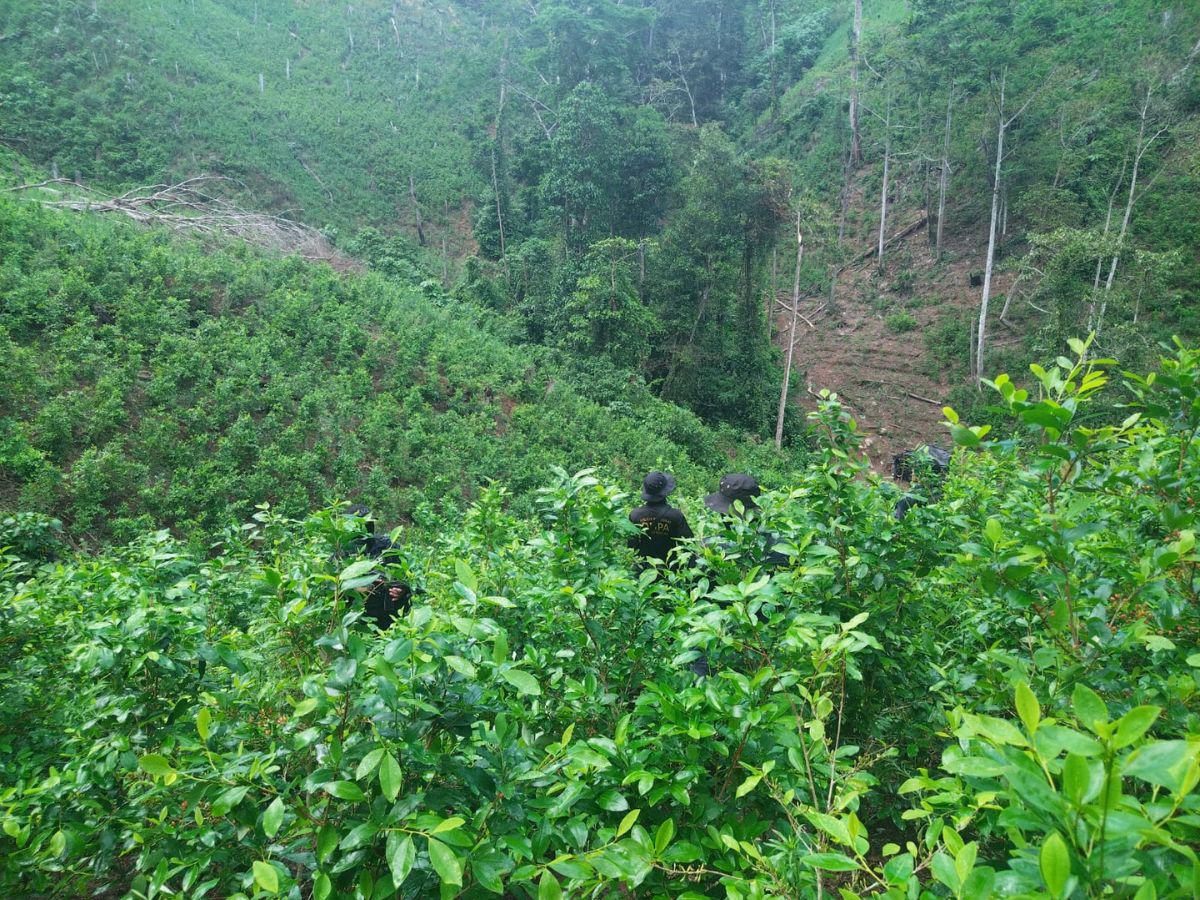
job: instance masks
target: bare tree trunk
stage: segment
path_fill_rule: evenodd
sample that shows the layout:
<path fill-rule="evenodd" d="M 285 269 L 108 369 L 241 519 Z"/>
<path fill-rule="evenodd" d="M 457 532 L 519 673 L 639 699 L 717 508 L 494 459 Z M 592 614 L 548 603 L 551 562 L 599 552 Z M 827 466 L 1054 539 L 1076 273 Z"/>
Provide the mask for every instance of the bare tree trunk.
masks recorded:
<path fill-rule="evenodd" d="M 950 170 L 950 148 L 953 94 L 953 85 L 951 85 L 948 95 L 941 169 L 939 175 L 939 194 L 935 251 L 936 258 L 940 260 L 942 255 L 944 232 L 944 220 Z"/>
<path fill-rule="evenodd" d="M 508 45 L 506 41 L 500 64 L 500 90 L 491 153 L 491 172 L 497 219 L 501 257 L 507 281 L 509 274 L 506 253 L 506 242 L 496 155 L 496 149 L 503 139 L 503 115 L 506 99 L 506 74 Z"/>
<path fill-rule="evenodd" d="M 1136 188 L 1141 160 L 1158 134 L 1148 141 L 1145 138 L 1147 121 L 1153 88 L 1148 86 L 1140 113 L 1139 128 L 1127 201 L 1121 225 L 1095 322 L 1094 331 L 1097 336 L 1101 333 L 1109 295 L 1114 281 L 1119 259 L 1127 232 L 1136 198 Z"/>
<path fill-rule="evenodd" d="M 772 264 L 770 288 L 767 301 L 765 305 L 768 338 L 769 340 L 772 333 L 772 323 L 777 302 L 778 290 L 778 247 L 777 244 L 772 248 Z"/>
<path fill-rule="evenodd" d="M 1004 116 L 1004 111 L 1007 69 L 1003 69 L 1001 75 L 997 119 L 997 143 L 996 147 L 988 246 L 980 305 L 975 352 L 975 371 L 977 387 L 982 387 L 984 365 L 987 315 L 994 267 L 999 208 L 1001 195 L 1001 172 L 1004 150 L 1004 140 L 1008 123 Z"/>
<path fill-rule="evenodd" d="M 409 185 L 410 199 L 413 208 L 415 219 L 415 225 L 420 246 L 426 246 L 426 238 L 424 233 L 422 217 L 420 207 L 415 191 L 415 181 L 414 177 L 411 173 L 409 176 Z"/>
<path fill-rule="evenodd" d="M 884 256 L 889 187 L 890 165 L 890 153 L 892 140 L 890 124 L 891 104 L 889 98 L 885 121 L 885 149 L 881 193 L 880 218 L 878 236 L 877 265 L 878 270 L 882 271 L 884 264 Z"/>
<path fill-rule="evenodd" d="M 770 5 L 770 71 L 772 98 L 772 116 L 777 115 L 779 101 L 778 92 L 778 78 L 777 71 L 776 48 L 777 5 L 776 0 L 771 0 Z"/>
<path fill-rule="evenodd" d="M 841 189 L 839 200 L 840 208 L 837 241 L 837 246 L 840 250 L 844 241 L 848 213 L 851 175 L 852 170 L 851 159 L 851 154 L 847 153 L 844 166 L 842 191 Z"/>
<path fill-rule="evenodd" d="M 849 121 L 851 132 L 851 144 L 850 159 L 852 168 L 862 164 L 862 155 L 858 108 L 859 104 L 858 92 L 859 84 L 859 64 L 862 26 L 862 0 L 854 0 L 854 12 L 852 38 L 850 53 L 851 59 L 851 87 L 849 103 Z"/>
<path fill-rule="evenodd" d="M 698 122 L 697 118 L 694 98 L 684 72 L 681 57 L 677 49 L 676 52 L 676 57 L 680 79 L 689 102 L 692 122 L 694 127 L 698 127 Z"/>
<path fill-rule="evenodd" d="M 1098 297 L 1104 259 L 1103 255 L 1098 255 L 1089 305 L 1087 328 L 1089 334 L 1095 329 Z M 1113 210 L 1116 196 L 1123 181 L 1128 158 L 1127 156 L 1123 163 L 1121 172 L 1110 193 L 1101 243 L 1106 241 L 1111 228 Z"/>
<path fill-rule="evenodd" d="M 793 288 L 791 317 L 788 335 L 788 348 L 786 357 L 784 377 L 779 401 L 775 434 L 775 445 L 777 450 L 782 448 L 784 421 L 790 384 L 790 379 L 795 347 L 795 334 L 799 310 L 800 277 L 803 254 L 803 240 L 801 226 L 801 212 L 797 209 L 796 223 L 797 243 L 797 254 Z"/>

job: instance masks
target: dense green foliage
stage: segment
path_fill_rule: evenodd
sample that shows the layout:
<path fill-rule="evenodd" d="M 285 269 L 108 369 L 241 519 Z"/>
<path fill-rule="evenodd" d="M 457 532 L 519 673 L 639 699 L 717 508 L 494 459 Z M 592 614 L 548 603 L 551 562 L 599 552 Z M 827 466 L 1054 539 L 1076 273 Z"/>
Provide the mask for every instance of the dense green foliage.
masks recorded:
<path fill-rule="evenodd" d="M 1200 332 L 1189 300 L 1200 287 L 1200 195 L 1196 179 L 1200 89 L 1196 9 L 1143 0 L 1094 7 L 1074 0 L 866 0 L 856 88 L 851 87 L 849 3 L 783 0 L 510 3 L 294 4 L 282 0 L 82 3 L 8 3 L 0 19 L 0 138 L 45 168 L 115 186 L 211 171 L 237 178 L 247 203 L 288 212 L 349 238 L 365 225 L 404 239 L 404 252 L 468 296 L 510 316 L 523 340 L 561 346 L 595 366 L 632 370 L 661 396 L 685 403 L 702 416 L 764 431 L 778 386 L 762 299 L 778 287 L 778 256 L 789 261 L 789 207 L 801 206 L 810 243 L 801 283 L 806 294 L 824 291 L 851 249 L 874 242 L 884 149 L 889 155 L 893 231 L 921 216 L 945 230 L 948 245 L 983 262 L 998 122 L 1013 114 L 1001 175 L 998 271 L 1019 297 L 1006 320 L 1023 336 L 1006 361 L 1044 357 L 1071 335 L 1099 332 L 1098 347 L 1129 365 L 1149 366 L 1160 339 Z M 848 164 L 847 93 L 859 96 L 862 159 Z M 937 222 L 940 174 L 948 170 L 945 223 Z M 1008 307 L 1000 295 L 988 318 Z"/>
<path fill-rule="evenodd" d="M 989 443 L 984 427 L 952 426 L 960 451 L 940 499 L 895 522 L 889 492 L 863 474 L 853 422 L 830 400 L 813 416 L 825 439 L 823 459 L 746 520 L 702 520 L 692 568 L 631 573 L 623 495 L 586 474 L 559 477 L 538 496 L 539 522 L 510 517 L 500 489 L 486 491 L 457 530 L 407 542 L 399 572 L 425 588 L 413 610 L 382 635 L 365 628 L 351 599 L 376 563 L 333 561 L 358 523 L 331 510 L 296 523 L 264 510 L 197 556 L 159 532 L 103 556 L 46 563 L 9 552 L 0 577 L 3 721 L 22 724 L 0 737 L 3 883 L 10 893 L 73 893 L 132 883 L 132 896 L 429 896 L 611 896 L 621 886 L 639 896 L 799 897 L 836 889 L 845 897 L 1189 897 L 1200 877 L 1200 747 L 1196 511 L 1200 479 L 1200 356 L 1179 349 L 1151 379 L 1128 379 L 1129 419 L 1092 431 L 1076 422 L 1105 382 L 1104 363 L 1062 362 L 1037 376 L 1034 396 L 997 379 L 998 400 L 1031 444 Z M 768 576 L 756 564 L 768 529 L 791 560 Z M 685 665 L 703 651 L 714 673 L 699 679 Z"/>
<path fill-rule="evenodd" d="M 0 185 L 73 177 L 98 192 L 216 172 L 236 202 L 323 228 L 351 271 L 38 205 L 79 191 L 57 183 L 0 196 L 0 895 L 161 897 L 614 897 L 1134 898 L 1200 896 L 1200 352 L 1200 150 L 1200 7 L 1143 0 L 866 0 L 861 40 L 852 33 L 853 4 L 811 0 L 434 0 L 418 3 L 261 0 L 50 0 L 0 4 Z M 899 516 L 899 491 L 868 469 L 857 424 L 827 392 L 804 430 L 793 410 L 784 454 L 762 446 L 780 391 L 771 320 L 792 278 L 805 299 L 868 301 L 889 339 L 926 347 L 924 366 L 969 397 L 962 416 L 945 411 L 956 452 L 946 480 L 919 479 Z M 628 551 L 630 488 L 651 467 L 674 472 L 695 536 L 677 568 L 646 566 Z M 938 285 L 977 277 L 1012 340 L 980 355 L 963 298 L 921 334 Z M 717 518 L 699 500 L 729 469 L 754 471 L 769 489 L 751 514 Z M 363 618 L 360 592 L 381 574 L 417 588 L 412 608 L 382 633 Z M 389 562 L 352 558 L 363 524 L 334 503 L 363 500 L 398 530 Z M 1017 374 L 963 387 L 1008 363 Z M 885 240 L 913 227 L 900 254 Z"/>
<path fill-rule="evenodd" d="M 264 256 L 235 248 L 215 253 L 119 222 L 45 212 L 28 203 L 0 202 L 0 466 L 0 495 L 5 505 L 54 514 L 81 540 L 129 536 L 168 524 L 190 534 L 250 515 L 261 502 L 298 515 L 336 495 L 371 502 L 384 517 L 450 518 L 489 479 L 497 480 L 525 502 L 551 465 L 601 467 L 610 476 L 632 484 L 655 465 L 669 465 L 693 490 L 713 480 L 735 460 L 768 476 L 781 470 L 782 459 L 729 430 L 710 429 L 688 411 L 658 400 L 625 377 L 574 379 L 550 353 L 517 348 L 488 326 L 487 313 L 449 302 L 435 282 L 420 282 L 410 264 L 392 260 L 390 274 L 340 275 L 326 266 Z"/>

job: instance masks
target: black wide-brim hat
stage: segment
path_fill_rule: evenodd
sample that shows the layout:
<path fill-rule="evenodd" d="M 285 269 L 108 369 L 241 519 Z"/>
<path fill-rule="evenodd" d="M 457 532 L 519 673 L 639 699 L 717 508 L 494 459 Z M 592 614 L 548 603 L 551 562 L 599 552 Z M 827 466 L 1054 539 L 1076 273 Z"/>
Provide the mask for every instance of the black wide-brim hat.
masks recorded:
<path fill-rule="evenodd" d="M 762 491 L 756 479 L 749 475 L 738 473 L 729 473 L 721 479 L 719 491 L 705 496 L 704 501 L 708 508 L 718 513 L 727 513 L 732 509 L 734 502 L 741 501 L 745 509 L 757 508 L 755 499 Z"/>
<path fill-rule="evenodd" d="M 673 476 L 668 473 L 655 471 L 647 474 L 643 481 L 641 496 L 644 501 L 658 501 L 665 500 L 674 490 L 676 486 L 676 481 Z"/>

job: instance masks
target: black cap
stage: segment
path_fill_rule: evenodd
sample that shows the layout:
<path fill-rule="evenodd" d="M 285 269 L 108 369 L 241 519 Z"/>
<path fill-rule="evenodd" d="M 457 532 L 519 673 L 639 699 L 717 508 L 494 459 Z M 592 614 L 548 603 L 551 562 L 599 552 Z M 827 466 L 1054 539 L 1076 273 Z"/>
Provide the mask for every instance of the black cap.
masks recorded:
<path fill-rule="evenodd" d="M 706 506 L 716 512 L 724 514 L 730 511 L 735 501 L 741 501 L 745 509 L 757 508 L 754 498 L 762 492 L 755 477 L 741 473 L 728 473 L 721 479 L 718 492 L 710 494 L 705 497 Z"/>
<path fill-rule="evenodd" d="M 642 489 L 642 499 L 648 501 L 663 501 L 676 488 L 676 481 L 671 474 L 655 471 L 647 474 L 643 480 Z"/>

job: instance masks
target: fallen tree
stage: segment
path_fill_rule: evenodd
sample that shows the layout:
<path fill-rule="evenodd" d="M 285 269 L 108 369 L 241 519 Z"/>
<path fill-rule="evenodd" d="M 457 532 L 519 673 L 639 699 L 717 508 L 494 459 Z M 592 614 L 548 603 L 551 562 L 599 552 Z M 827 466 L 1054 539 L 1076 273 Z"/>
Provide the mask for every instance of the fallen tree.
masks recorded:
<path fill-rule="evenodd" d="M 361 268 L 357 262 L 341 253 L 315 228 L 282 216 L 244 210 L 219 192 L 233 181 L 214 175 L 201 175 L 171 184 L 157 184 L 135 187 L 121 194 L 113 195 L 68 179 L 56 178 L 11 187 L 7 191 L 26 194 L 45 207 L 71 210 L 121 214 L 142 224 L 159 225 L 174 231 L 215 238 L 224 237 L 239 239 L 256 246 L 313 260 L 326 261 L 340 270 Z"/>

